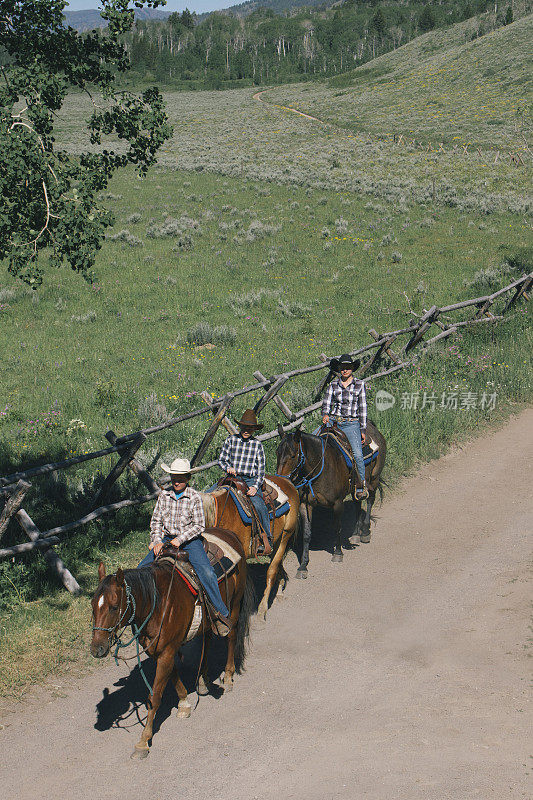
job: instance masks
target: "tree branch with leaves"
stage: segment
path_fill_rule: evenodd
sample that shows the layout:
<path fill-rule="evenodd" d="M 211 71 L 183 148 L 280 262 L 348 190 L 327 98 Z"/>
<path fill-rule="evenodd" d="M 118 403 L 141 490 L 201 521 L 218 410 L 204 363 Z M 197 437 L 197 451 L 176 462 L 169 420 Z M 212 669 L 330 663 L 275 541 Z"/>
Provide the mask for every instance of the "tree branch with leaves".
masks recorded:
<path fill-rule="evenodd" d="M 65 26 L 63 15 L 66 0 L 0 0 L 0 192 L 3 200 L 0 209 L 0 260 L 7 259 L 10 272 L 35 288 L 42 282 L 45 262 L 55 267 L 67 263 L 90 282 L 96 254 L 102 243 L 106 228 L 113 223 L 113 216 L 98 201 L 98 195 L 106 186 L 117 169 L 134 164 L 142 176 L 155 161 L 158 149 L 172 134 L 158 88 L 149 88 L 139 96 L 115 89 L 115 76 L 129 69 L 128 57 L 122 42 L 123 34 L 132 28 L 135 11 L 129 7 L 129 0 L 102 0 L 102 16 L 109 23 L 106 29 L 81 34 Z M 54 123 L 67 95 L 71 90 L 82 90 L 102 98 L 87 123 L 92 149 L 76 157 L 55 146 Z M 138 0 L 136 8 L 164 5 L 162 0 Z M 112 136 L 113 145 L 105 146 Z"/>

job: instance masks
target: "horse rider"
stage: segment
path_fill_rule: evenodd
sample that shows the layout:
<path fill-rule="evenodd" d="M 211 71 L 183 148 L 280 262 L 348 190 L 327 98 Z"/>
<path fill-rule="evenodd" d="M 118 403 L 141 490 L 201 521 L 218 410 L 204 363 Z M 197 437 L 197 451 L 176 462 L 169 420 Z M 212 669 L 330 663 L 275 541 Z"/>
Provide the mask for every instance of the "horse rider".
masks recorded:
<path fill-rule="evenodd" d="M 349 354 L 342 354 L 339 359 L 331 359 L 330 366 L 331 371 L 340 373 L 339 377 L 333 380 L 329 385 L 322 404 L 322 419 L 325 426 L 329 425 L 331 418 L 345 434 L 350 444 L 362 486 L 356 489 L 356 499 L 361 500 L 368 496 L 365 480 L 365 468 L 362 447 L 366 440 L 367 413 L 366 396 L 364 381 L 353 377 L 353 373 L 360 365 L 360 359 L 353 360 Z"/>
<path fill-rule="evenodd" d="M 190 463 L 187 459 L 177 458 L 168 466 L 163 462 L 160 467 L 170 475 L 171 490 L 162 490 L 158 497 L 150 523 L 151 534 L 149 548 L 149 552 L 139 564 L 138 568 L 150 565 L 161 550 L 164 544 L 168 543 L 187 552 L 189 561 L 214 608 L 218 632 L 225 636 L 231 629 L 229 612 L 222 599 L 214 570 L 208 559 L 201 537 L 205 529 L 205 517 L 200 493 L 188 486 L 191 476 Z"/>
<path fill-rule="evenodd" d="M 269 547 L 264 549 L 264 555 L 269 555 L 272 551 L 272 540 L 268 510 L 264 500 L 262 490 L 265 474 L 265 455 L 262 443 L 254 438 L 255 431 L 263 428 L 263 424 L 258 423 L 255 412 L 251 409 L 246 409 L 240 420 L 236 421 L 240 429 L 238 434 L 233 434 L 224 441 L 218 462 L 220 466 L 228 475 L 237 477 L 243 480 L 247 487 L 247 493 L 254 507 L 260 524 L 266 535 Z"/>

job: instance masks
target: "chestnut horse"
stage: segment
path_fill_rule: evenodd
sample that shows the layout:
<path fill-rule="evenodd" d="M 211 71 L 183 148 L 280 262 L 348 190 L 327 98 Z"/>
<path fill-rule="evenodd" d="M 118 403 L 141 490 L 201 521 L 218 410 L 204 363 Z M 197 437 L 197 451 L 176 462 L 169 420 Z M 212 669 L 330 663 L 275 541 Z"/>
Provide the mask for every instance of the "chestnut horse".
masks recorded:
<path fill-rule="evenodd" d="M 288 497 L 290 508 L 287 513 L 274 520 L 273 529 L 273 553 L 267 572 L 265 590 L 257 611 L 266 619 L 270 594 L 279 575 L 286 585 L 288 577 L 282 564 L 290 539 L 296 532 L 298 522 L 300 501 L 297 489 L 287 478 L 271 475 L 267 475 L 268 480 L 276 484 Z M 214 525 L 229 529 L 234 532 L 239 539 L 248 559 L 252 557 L 251 527 L 244 524 L 232 499 L 226 488 L 221 488 L 209 493 L 202 493 L 206 521 L 206 525 Z"/>
<path fill-rule="evenodd" d="M 194 617 L 196 599 L 168 560 L 156 561 L 152 565 L 139 569 L 118 569 L 116 573 L 106 577 L 104 565 L 100 562 L 98 572 L 100 583 L 92 598 L 93 630 L 90 652 L 95 658 L 102 658 L 108 654 L 128 625 L 135 631 L 142 630 L 137 639 L 145 651 L 156 660 L 156 672 L 153 687 L 148 699 L 148 716 L 140 739 L 131 756 L 145 758 L 149 752 L 149 743 L 153 734 L 153 721 L 161 702 L 162 694 L 169 679 L 173 682 L 179 698 L 178 717 L 187 718 L 191 713 L 187 690 L 180 678 L 175 662 L 175 658 L 181 645 L 190 638 L 188 634 Z M 223 534 L 241 558 L 232 574 L 220 584 L 222 598 L 230 610 L 233 627 L 228 636 L 228 651 L 223 682 L 225 692 L 232 690 L 236 656 L 239 667 L 243 663 L 250 616 L 254 608 L 254 594 L 252 580 L 247 574 L 245 554 L 236 538 L 228 531 L 217 531 L 217 535 Z M 207 656 L 211 635 L 210 626 L 204 615 L 195 636 L 205 636 L 199 672 L 200 676 L 198 692 L 204 694 L 210 683 L 207 673 Z"/>
<path fill-rule="evenodd" d="M 340 563 L 343 559 L 341 544 L 341 531 L 344 500 L 350 491 L 350 474 L 344 458 L 337 446 L 328 439 L 301 431 L 299 427 L 292 433 L 285 433 L 279 424 L 278 429 L 281 440 L 277 450 L 277 473 L 290 477 L 299 488 L 301 504 L 300 509 L 303 525 L 303 548 L 300 566 L 296 574 L 296 578 L 308 578 L 309 549 L 313 509 L 316 505 L 333 509 L 336 538 L 332 561 Z M 356 528 L 349 540 L 351 544 L 370 541 L 371 512 L 377 490 L 382 491 L 381 475 L 386 455 L 386 440 L 374 424 L 368 420 L 367 437 L 379 445 L 379 455 L 365 466 L 365 477 L 368 493 L 366 513 L 362 511 L 361 501 L 356 500 Z"/>

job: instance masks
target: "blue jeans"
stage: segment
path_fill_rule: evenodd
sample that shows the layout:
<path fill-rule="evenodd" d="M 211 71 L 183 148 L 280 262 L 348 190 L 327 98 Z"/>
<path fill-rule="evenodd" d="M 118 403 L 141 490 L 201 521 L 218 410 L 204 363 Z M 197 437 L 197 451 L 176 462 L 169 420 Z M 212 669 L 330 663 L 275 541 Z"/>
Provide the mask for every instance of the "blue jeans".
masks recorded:
<path fill-rule="evenodd" d="M 250 499 L 258 516 L 260 523 L 268 537 L 269 542 L 272 544 L 272 539 L 270 531 L 270 523 L 268 510 L 264 500 L 262 490 L 258 487 L 256 494 L 253 496 L 248 495 L 249 499 Z M 254 479 L 242 475 L 238 475 L 246 484 L 249 488 L 254 485 Z"/>
<path fill-rule="evenodd" d="M 360 425 L 359 421 L 351 421 L 347 422 L 339 423 L 338 426 L 345 434 L 349 442 L 353 452 L 359 476 L 363 483 L 365 479 L 365 468 L 362 447 L 362 442 L 361 438 Z"/>
<path fill-rule="evenodd" d="M 202 540 L 198 537 L 184 544 L 179 547 L 188 553 L 191 565 L 195 571 L 200 582 L 213 606 L 218 612 L 224 616 L 228 616 L 229 612 L 221 597 L 217 579 L 214 571 L 205 552 Z M 155 558 L 153 550 L 150 550 L 140 563 L 137 568 L 148 566 L 154 562 Z M 163 543 L 169 543 L 172 537 L 165 536 Z"/>

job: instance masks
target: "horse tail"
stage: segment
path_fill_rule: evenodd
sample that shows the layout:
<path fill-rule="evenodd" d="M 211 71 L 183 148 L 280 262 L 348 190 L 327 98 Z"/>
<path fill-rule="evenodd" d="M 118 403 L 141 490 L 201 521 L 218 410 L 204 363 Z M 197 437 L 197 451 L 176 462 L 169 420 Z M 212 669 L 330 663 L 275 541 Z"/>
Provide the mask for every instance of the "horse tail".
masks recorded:
<path fill-rule="evenodd" d="M 244 670 L 244 663 L 246 655 L 249 636 L 250 620 L 251 615 L 255 612 L 257 604 L 256 594 L 253 580 L 251 572 L 247 571 L 245 587 L 242 599 L 237 626 L 237 631 L 235 647 L 235 662 L 237 674 L 241 674 Z"/>

